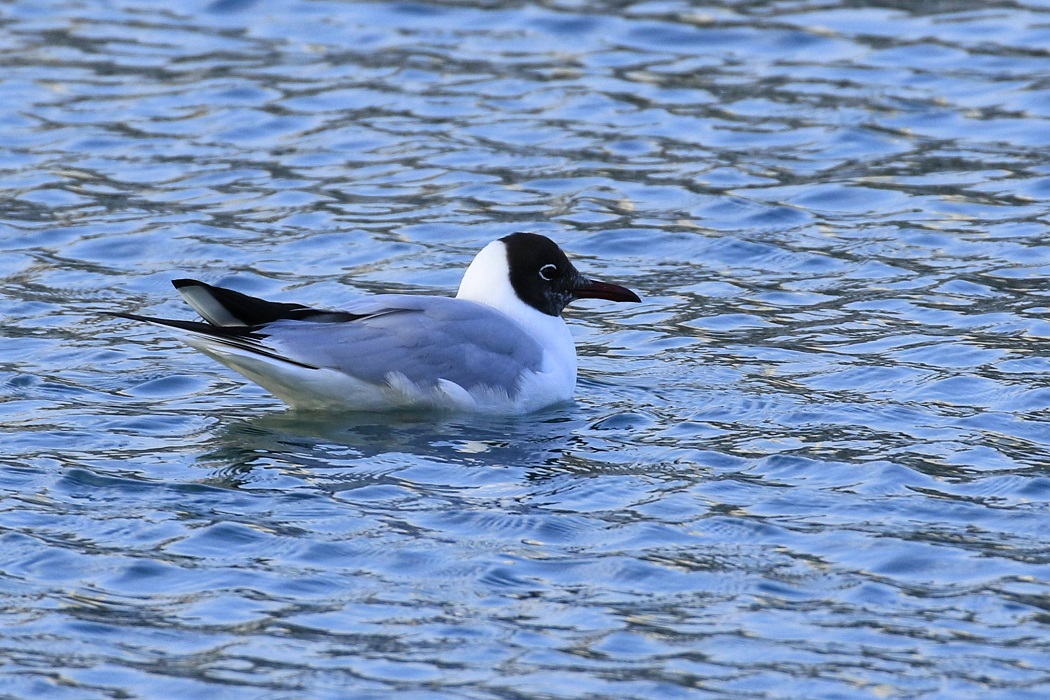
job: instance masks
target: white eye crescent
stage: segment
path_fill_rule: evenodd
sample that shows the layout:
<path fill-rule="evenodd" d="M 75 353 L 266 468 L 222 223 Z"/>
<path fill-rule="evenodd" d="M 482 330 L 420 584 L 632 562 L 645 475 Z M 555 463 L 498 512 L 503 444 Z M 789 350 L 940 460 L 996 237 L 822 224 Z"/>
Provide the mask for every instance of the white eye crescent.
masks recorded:
<path fill-rule="evenodd" d="M 546 281 L 552 281 L 557 275 L 557 267 L 553 264 L 546 264 L 540 268 L 539 273 L 540 277 Z"/>

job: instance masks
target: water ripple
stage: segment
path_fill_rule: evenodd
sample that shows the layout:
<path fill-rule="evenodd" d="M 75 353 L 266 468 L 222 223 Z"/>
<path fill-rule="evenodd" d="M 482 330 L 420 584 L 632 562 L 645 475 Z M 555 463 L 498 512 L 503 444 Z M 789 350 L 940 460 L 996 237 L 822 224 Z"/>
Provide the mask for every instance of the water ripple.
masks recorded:
<path fill-rule="evenodd" d="M 1048 170 L 1047 9 L 1038 3 L 863 6 L 853 3 L 499 3 L 197 2 L 175 8 L 147 2 L 90 7 L 52 0 L 7 6 L 2 27 L 0 236 L 0 413 L 3 417 L 0 518 L 3 686 L 10 697 L 214 696 L 237 697 L 775 697 L 1044 698 L 1050 683 L 1046 635 L 1049 562 L 1041 534 L 1048 500 Z M 629 309 L 579 305 L 568 314 L 581 352 L 577 403 L 519 419 L 297 415 L 172 341 L 99 315 L 117 309 L 182 315 L 167 280 L 189 274 L 256 294 L 323 305 L 378 291 L 452 292 L 470 255 L 490 239 L 521 228 L 554 235 L 590 274 L 638 288 L 646 301 Z"/>

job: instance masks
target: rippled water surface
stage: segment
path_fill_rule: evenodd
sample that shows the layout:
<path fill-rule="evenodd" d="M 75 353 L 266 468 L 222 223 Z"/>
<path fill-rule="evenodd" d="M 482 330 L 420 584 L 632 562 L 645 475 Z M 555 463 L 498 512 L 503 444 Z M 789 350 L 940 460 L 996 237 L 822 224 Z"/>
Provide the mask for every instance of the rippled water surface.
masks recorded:
<path fill-rule="evenodd" d="M 0 414 L 0 694 L 5 698 L 1044 698 L 1050 696 L 1050 220 L 1050 6 L 1043 2 L 489 2 L 444 4 L 226 0 L 180 3 L 43 1 L 0 4 Z M 156 329 L 101 315 L 116 310 L 191 318 L 167 281 L 189 275 L 275 299 L 329 306 L 376 291 L 452 293 L 470 256 L 488 241 L 517 229 L 555 237 L 586 272 L 639 290 L 643 305 L 577 304 L 568 315 L 582 356 L 576 403 L 524 417 L 300 415 Z"/>

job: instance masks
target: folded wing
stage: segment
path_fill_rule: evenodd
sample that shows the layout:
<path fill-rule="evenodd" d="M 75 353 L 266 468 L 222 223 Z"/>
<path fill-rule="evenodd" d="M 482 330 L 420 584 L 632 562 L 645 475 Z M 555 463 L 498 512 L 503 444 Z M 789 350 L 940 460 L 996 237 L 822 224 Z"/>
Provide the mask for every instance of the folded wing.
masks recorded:
<path fill-rule="evenodd" d="M 301 305 L 271 302 L 192 280 L 177 280 L 174 284 L 190 305 L 201 314 L 207 323 L 171 320 L 126 314 L 116 315 L 163 325 L 183 331 L 186 342 L 265 386 L 262 370 L 269 364 L 285 384 L 292 368 L 304 378 L 304 386 L 316 383 L 307 371 L 335 372 L 374 386 L 405 379 L 424 390 L 432 389 L 441 382 L 452 382 L 469 391 L 479 388 L 502 391 L 512 398 L 519 389 L 523 371 L 539 371 L 543 362 L 543 349 L 515 323 L 487 306 L 460 299 L 406 295 L 377 295 L 340 310 L 320 310 Z"/>

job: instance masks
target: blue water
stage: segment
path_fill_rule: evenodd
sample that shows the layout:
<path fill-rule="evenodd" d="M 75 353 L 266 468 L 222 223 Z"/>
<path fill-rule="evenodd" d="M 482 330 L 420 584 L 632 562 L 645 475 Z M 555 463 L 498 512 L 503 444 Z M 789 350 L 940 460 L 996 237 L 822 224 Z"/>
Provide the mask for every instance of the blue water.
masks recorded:
<path fill-rule="evenodd" d="M 1050 149 L 1050 7 L 1045 3 L 732 2 L 348 3 L 321 0 L 91 3 L 57 0 L 0 6 L 0 624 L 0 697 L 9 698 L 944 698 L 1050 697 Z M 638 289 L 644 304 L 578 303 L 568 314 L 581 354 L 577 402 L 513 420 L 457 416 L 303 416 L 155 329 L 101 315 L 117 310 L 190 318 L 168 280 L 189 275 L 270 298 L 328 306 L 379 291 L 453 293 L 466 262 L 486 242 L 517 229 L 544 232 L 560 242 L 584 272 Z"/>

